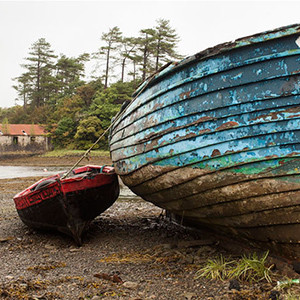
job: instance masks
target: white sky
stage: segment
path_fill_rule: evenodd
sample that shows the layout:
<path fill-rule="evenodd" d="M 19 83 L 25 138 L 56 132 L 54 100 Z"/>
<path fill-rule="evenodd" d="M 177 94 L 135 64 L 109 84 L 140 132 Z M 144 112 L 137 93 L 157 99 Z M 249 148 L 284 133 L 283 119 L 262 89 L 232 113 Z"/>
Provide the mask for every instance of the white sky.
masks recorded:
<path fill-rule="evenodd" d="M 138 36 L 139 30 L 155 26 L 157 19 L 162 18 L 170 20 L 171 25 L 180 37 L 178 52 L 186 56 L 194 54 L 209 47 L 241 37 L 295 23 L 300 23 L 300 1 L 246 1 L 242 0 L 232 1 L 193 1 L 189 0 L 175 1 L 146 1 L 142 0 L 134 1 L 42 1 L 0 1 L 0 107 L 9 107 L 15 105 L 16 93 L 12 87 L 13 83 L 12 79 L 22 74 L 25 70 L 20 67 L 28 53 L 30 46 L 40 38 L 45 38 L 51 45 L 56 54 L 64 54 L 70 57 L 79 55 L 85 52 L 91 53 L 96 51 L 100 46 L 102 33 L 118 25 L 125 36 Z"/>

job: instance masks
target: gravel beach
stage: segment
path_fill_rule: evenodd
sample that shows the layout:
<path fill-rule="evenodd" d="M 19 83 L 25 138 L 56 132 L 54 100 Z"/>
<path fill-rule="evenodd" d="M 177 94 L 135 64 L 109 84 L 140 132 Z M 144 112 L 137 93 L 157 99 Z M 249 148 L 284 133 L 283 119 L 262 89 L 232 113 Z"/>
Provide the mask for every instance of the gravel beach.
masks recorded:
<path fill-rule="evenodd" d="M 161 209 L 135 196 L 123 186 L 121 196 L 112 207 L 95 219 L 84 236 L 84 245 L 77 248 L 72 239 L 62 234 L 55 232 L 36 231 L 24 225 L 19 218 L 12 199 L 15 194 L 35 182 L 42 177 L 22 177 L 24 178 L 0 179 L 0 256 L 1 260 L 0 279 L 0 299 L 129 299 L 134 300 L 163 299 L 274 299 L 276 288 L 276 282 L 240 283 L 240 290 L 230 287 L 230 281 L 209 280 L 205 278 L 195 279 L 195 273 L 208 259 L 221 254 L 225 257 L 233 258 L 253 249 L 242 249 L 240 245 L 228 247 L 222 238 L 205 231 L 193 231 L 179 226 L 170 222 Z M 79 157 L 28 157 L 22 158 L 0 160 L 0 166 L 38 166 L 44 169 L 54 166 L 72 166 Z M 279 279 L 298 276 L 285 261 L 277 261 L 277 275 Z M 90 159 L 89 164 L 110 164 L 109 157 L 97 157 Z M 284 291 L 279 291 L 280 299 L 289 299 L 284 296 Z M 87 164 L 86 160 L 81 165 Z"/>

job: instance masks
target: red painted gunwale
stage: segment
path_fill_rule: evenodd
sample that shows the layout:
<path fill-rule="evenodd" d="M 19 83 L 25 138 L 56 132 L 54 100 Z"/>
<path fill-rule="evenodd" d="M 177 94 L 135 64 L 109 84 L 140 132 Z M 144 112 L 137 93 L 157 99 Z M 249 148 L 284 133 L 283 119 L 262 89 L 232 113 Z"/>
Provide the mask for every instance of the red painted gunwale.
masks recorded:
<path fill-rule="evenodd" d="M 74 192 L 82 190 L 94 188 L 108 184 L 112 183 L 113 179 L 110 175 L 115 172 L 113 167 L 108 166 L 100 167 L 102 166 L 87 165 L 89 166 L 79 167 L 73 171 L 73 176 L 65 179 L 61 179 L 62 174 L 57 174 L 40 180 L 35 183 L 19 193 L 13 198 L 17 210 L 21 210 L 55 197 L 59 194 L 66 195 L 67 193 Z M 52 183 L 51 183 L 40 189 L 34 190 L 37 185 L 43 182 L 49 180 L 56 180 Z M 87 174 L 92 171 L 96 170 L 100 173 L 95 173 Z"/>

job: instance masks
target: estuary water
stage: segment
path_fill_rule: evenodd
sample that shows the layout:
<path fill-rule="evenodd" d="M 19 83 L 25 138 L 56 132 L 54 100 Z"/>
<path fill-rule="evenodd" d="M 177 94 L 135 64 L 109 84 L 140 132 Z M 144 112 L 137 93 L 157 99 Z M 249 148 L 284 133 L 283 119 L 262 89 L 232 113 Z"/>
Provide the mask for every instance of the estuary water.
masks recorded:
<path fill-rule="evenodd" d="M 47 177 L 55 174 L 61 172 L 65 171 L 68 169 L 65 167 L 49 167 L 45 168 L 39 167 L 19 166 L 0 166 L 0 179 L 10 179 L 22 177 L 44 176 Z"/>
<path fill-rule="evenodd" d="M 46 168 L 40 167 L 18 166 L 0 166 L 0 179 L 11 179 L 23 177 L 48 177 L 52 175 L 56 174 L 60 172 L 68 171 L 70 169 L 67 167 L 48 167 Z M 136 198 L 137 196 L 133 193 L 126 187 L 122 185 L 121 186 L 120 193 L 120 197 L 125 198 Z"/>

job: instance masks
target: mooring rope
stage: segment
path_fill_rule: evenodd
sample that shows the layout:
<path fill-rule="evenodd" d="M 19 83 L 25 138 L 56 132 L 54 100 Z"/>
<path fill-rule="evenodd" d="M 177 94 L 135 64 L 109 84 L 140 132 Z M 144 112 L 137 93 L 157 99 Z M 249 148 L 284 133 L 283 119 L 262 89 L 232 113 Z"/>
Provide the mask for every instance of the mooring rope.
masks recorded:
<path fill-rule="evenodd" d="M 127 109 L 130 105 L 128 104 L 124 109 L 123 111 L 118 112 L 114 119 L 111 123 L 110 125 L 101 135 L 92 145 L 80 158 L 61 178 L 62 179 L 64 179 L 69 176 L 71 172 L 75 169 L 84 158 L 88 157 L 88 155 L 90 152 L 95 146 L 102 138 L 112 127 L 116 122 L 116 121 L 120 119 L 121 116 L 123 116 Z M 149 77 L 147 81 L 148 81 L 141 89 L 138 93 L 130 102 L 131 103 L 139 96 L 152 81 L 156 75 L 158 73 L 163 69 L 170 65 L 170 63 L 168 63 L 168 64 L 156 72 L 150 77 Z"/>

